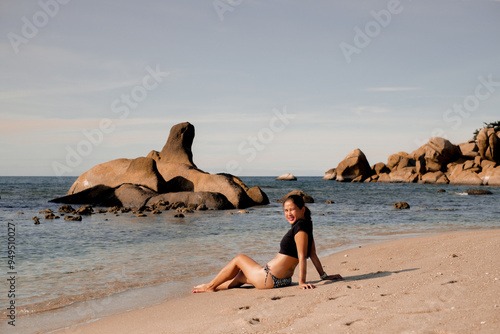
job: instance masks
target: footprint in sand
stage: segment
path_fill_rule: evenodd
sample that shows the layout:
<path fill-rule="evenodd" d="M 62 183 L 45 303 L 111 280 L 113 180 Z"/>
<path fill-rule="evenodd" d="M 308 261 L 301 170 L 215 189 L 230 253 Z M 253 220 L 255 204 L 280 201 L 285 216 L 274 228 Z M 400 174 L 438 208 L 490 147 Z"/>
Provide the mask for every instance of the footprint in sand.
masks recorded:
<path fill-rule="evenodd" d="M 362 319 L 356 319 L 358 320 L 351 321 L 344 324 L 345 326 L 349 326 L 348 327 L 357 322 L 362 321 Z"/>

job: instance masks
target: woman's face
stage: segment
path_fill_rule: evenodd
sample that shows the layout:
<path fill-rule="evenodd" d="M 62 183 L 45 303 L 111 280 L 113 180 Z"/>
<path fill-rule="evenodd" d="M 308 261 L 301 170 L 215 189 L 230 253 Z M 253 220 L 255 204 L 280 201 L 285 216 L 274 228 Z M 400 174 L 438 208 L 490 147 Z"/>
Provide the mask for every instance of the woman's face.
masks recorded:
<path fill-rule="evenodd" d="M 289 200 L 284 203 L 284 213 L 287 220 L 290 224 L 294 224 L 297 220 L 302 219 L 304 219 L 305 211 L 305 206 L 301 209 L 291 200 Z"/>

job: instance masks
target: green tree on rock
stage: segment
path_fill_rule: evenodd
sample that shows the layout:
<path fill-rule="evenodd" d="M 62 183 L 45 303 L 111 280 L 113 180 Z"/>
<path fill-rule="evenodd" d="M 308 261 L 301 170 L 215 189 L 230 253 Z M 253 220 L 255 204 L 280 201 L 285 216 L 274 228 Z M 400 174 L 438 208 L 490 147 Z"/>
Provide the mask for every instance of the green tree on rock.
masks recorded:
<path fill-rule="evenodd" d="M 479 129 L 476 129 L 474 133 L 473 140 L 477 141 L 477 136 L 482 129 L 485 128 L 493 128 L 495 131 L 496 132 L 500 131 L 500 121 L 495 121 L 497 122 L 492 122 L 488 123 L 484 122 L 484 127 Z"/>

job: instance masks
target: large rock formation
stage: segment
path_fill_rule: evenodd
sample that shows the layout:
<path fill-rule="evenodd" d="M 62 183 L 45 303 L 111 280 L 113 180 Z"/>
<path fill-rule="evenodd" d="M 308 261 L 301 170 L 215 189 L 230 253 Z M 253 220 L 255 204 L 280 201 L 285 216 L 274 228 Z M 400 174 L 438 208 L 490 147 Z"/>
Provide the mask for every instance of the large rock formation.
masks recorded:
<path fill-rule="evenodd" d="M 324 179 L 330 180 L 358 182 L 364 179 L 365 182 L 388 182 L 395 183 L 399 182 L 441 184 L 478 185 L 500 186 L 500 169 L 498 165 L 500 158 L 500 132 L 496 132 L 491 128 L 484 128 L 479 133 L 476 141 L 472 140 L 456 145 L 444 138 L 434 137 L 427 143 L 411 153 L 401 152 L 389 156 L 387 163 L 378 163 L 374 165 L 367 172 L 365 162 L 366 158 L 359 149 L 352 151 L 345 160 L 340 163 L 336 170 L 332 169 L 326 172 Z"/>
<path fill-rule="evenodd" d="M 151 151 L 148 156 L 135 159 L 118 159 L 98 165 L 81 175 L 72 186 L 65 197 L 52 200 L 61 203 L 73 203 L 94 204 L 112 206 L 139 206 L 144 205 L 153 198 L 171 201 L 182 201 L 188 204 L 198 205 L 205 204 L 207 208 L 215 209 L 244 208 L 256 205 L 262 205 L 270 203 L 266 195 L 257 187 L 249 189 L 238 177 L 227 174 L 210 174 L 201 170 L 194 164 L 191 148 L 194 138 L 195 132 L 193 124 L 186 122 L 172 126 L 167 142 L 161 152 Z"/>

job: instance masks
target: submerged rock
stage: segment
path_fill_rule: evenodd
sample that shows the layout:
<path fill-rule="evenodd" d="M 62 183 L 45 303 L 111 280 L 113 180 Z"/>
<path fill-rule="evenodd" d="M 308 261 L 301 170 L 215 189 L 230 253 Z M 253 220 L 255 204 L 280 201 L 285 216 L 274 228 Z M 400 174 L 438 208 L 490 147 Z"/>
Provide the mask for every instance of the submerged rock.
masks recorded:
<path fill-rule="evenodd" d="M 65 216 L 64 220 L 69 221 L 82 221 L 82 217 L 80 216 L 72 216 L 69 215 Z"/>
<path fill-rule="evenodd" d="M 74 210 L 71 205 L 64 205 L 60 207 L 59 207 L 58 211 L 62 213 L 70 213 L 74 212 Z"/>
<path fill-rule="evenodd" d="M 492 195 L 493 193 L 491 191 L 483 189 L 469 189 L 465 192 L 469 195 Z"/>
<path fill-rule="evenodd" d="M 81 215 L 90 215 L 95 212 L 94 211 L 91 205 L 86 205 L 79 208 L 75 211 L 76 214 Z"/>
<path fill-rule="evenodd" d="M 297 179 L 294 175 L 290 173 L 286 173 L 276 178 L 276 180 L 285 181 L 296 181 Z"/>
<path fill-rule="evenodd" d="M 283 203 L 289 196 L 294 195 L 298 195 L 302 197 L 305 203 L 314 203 L 314 199 L 303 191 L 295 190 L 289 193 L 281 198 L 278 202 Z"/>
<path fill-rule="evenodd" d="M 395 208 L 393 209 L 410 209 L 410 205 L 408 203 L 404 202 L 397 202 L 399 203 L 395 203 L 393 207 Z"/>

